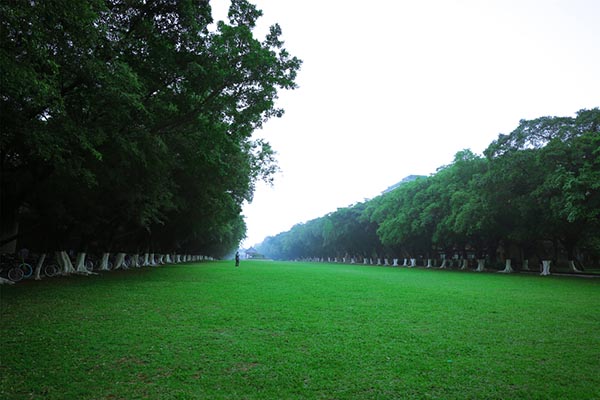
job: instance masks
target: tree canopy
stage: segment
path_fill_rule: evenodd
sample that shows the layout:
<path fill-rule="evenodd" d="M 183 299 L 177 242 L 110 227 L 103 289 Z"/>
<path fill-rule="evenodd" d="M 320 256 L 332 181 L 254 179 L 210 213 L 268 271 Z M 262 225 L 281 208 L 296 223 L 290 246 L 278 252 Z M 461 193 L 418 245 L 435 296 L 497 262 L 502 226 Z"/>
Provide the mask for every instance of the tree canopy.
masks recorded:
<path fill-rule="evenodd" d="M 518 127 L 509 134 L 502 134 L 488 146 L 483 155 L 478 155 L 469 150 L 459 151 L 450 165 L 440 167 L 435 174 L 408 182 L 371 200 L 332 213 L 264 241 L 259 250 L 266 255 L 281 258 L 352 255 L 359 256 L 434 258 L 442 256 L 465 258 L 469 255 L 495 264 L 511 258 L 519 265 L 529 258 L 556 260 L 560 257 L 581 263 L 587 259 L 598 260 L 600 254 L 600 109 L 580 110 L 575 117 L 547 117 L 521 121 Z M 304 247 L 305 251 L 287 252 L 287 248 L 296 248 L 300 232 L 307 226 L 315 227 L 313 245 Z"/>
<path fill-rule="evenodd" d="M 178 250 L 220 256 L 231 250 L 245 236 L 245 225 L 240 213 L 243 201 L 251 200 L 256 180 L 269 180 L 276 169 L 274 153 L 269 144 L 251 134 L 271 117 L 280 117 L 284 111 L 276 107 L 278 90 L 293 89 L 301 61 L 287 52 L 281 39 L 282 29 L 276 24 L 262 41 L 252 34 L 261 11 L 246 0 L 232 0 L 227 20 L 213 24 L 209 2 L 202 0 L 171 0 L 123 2 L 119 0 L 79 2 L 56 1 L 6 2 L 0 6 L 1 76 L 0 122 L 2 129 L 0 147 L 3 244 L 17 238 L 20 246 L 43 249 L 88 247 L 132 249 L 151 248 L 165 252 Z"/>

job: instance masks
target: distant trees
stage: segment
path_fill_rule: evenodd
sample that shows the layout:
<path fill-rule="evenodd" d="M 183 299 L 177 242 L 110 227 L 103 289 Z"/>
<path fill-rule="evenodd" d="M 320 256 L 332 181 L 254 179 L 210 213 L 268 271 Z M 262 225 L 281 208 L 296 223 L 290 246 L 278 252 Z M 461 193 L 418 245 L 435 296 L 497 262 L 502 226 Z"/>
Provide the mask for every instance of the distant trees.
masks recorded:
<path fill-rule="evenodd" d="M 246 0 L 232 0 L 228 22 L 220 22 L 213 31 L 210 4 L 203 0 L 135 2 L 109 1 L 74 2 L 57 0 L 36 2 L 9 2 L 0 6 L 1 58 L 0 136 L 2 245 L 14 243 L 39 251 L 67 249 L 138 252 L 144 250 L 160 253 L 177 252 L 220 256 L 231 250 L 245 236 L 245 225 L 240 213 L 243 200 L 251 200 L 256 179 L 269 180 L 276 167 L 269 143 L 251 138 L 252 132 L 272 116 L 281 116 L 284 111 L 275 107 L 278 90 L 295 88 L 295 78 L 301 62 L 284 49 L 279 26 L 273 26 L 264 41 L 257 40 L 251 32 L 262 13 Z"/>
<path fill-rule="evenodd" d="M 567 260 L 572 270 L 581 269 L 585 258 L 597 260 L 600 255 L 600 109 L 580 110 L 575 117 L 548 117 L 521 121 L 518 127 L 508 135 L 501 135 L 479 156 L 468 150 L 458 151 L 452 164 L 440 168 L 434 175 L 403 184 L 391 191 L 366 202 L 342 209 L 266 240 L 260 248 L 264 254 L 281 258 L 293 258 L 348 254 L 376 254 L 380 257 L 414 258 L 425 264 L 427 259 L 438 258 L 438 266 L 445 266 L 452 263 L 463 268 L 503 267 L 507 273 L 515 267 L 528 269 L 530 260 L 537 265 L 543 261 L 556 263 L 561 257 Z M 320 247 L 317 252 L 312 248 L 290 254 L 284 250 L 295 246 L 298 232 L 306 226 L 321 227 Z M 319 238 L 317 228 L 312 237 Z M 277 245 L 285 240 L 286 246 Z"/>
<path fill-rule="evenodd" d="M 376 225 L 363 217 L 365 203 L 360 203 L 351 207 L 342 208 L 323 217 L 312 220 L 304 224 L 295 225 L 290 231 L 281 233 L 273 237 L 266 238 L 257 248 L 261 253 L 273 258 L 282 259 L 313 258 L 319 259 L 336 258 L 355 258 L 376 256 L 382 247 L 375 231 Z"/>

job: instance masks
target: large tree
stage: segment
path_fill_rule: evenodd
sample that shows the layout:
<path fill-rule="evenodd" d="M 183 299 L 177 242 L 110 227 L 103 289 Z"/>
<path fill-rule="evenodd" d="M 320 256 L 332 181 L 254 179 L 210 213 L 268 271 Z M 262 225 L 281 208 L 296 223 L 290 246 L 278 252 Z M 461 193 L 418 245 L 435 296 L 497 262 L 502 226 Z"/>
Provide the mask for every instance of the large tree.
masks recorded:
<path fill-rule="evenodd" d="M 283 115 L 275 104 L 279 89 L 292 89 L 301 62 L 284 49 L 279 26 L 274 25 L 262 42 L 255 38 L 252 31 L 262 12 L 245 0 L 233 0 L 227 22 L 220 21 L 213 30 L 209 2 L 201 0 L 141 2 L 104 1 L 77 3 L 56 0 L 45 2 L 12 2 L 1 5 L 2 29 L 2 197 L 3 241 L 14 239 L 18 221 L 31 247 L 39 245 L 37 235 L 26 235 L 41 229 L 63 243 L 54 245 L 73 246 L 74 241 L 92 243 L 105 248 L 126 246 L 133 252 L 144 246 L 167 252 L 176 248 L 190 252 L 215 251 L 222 255 L 227 247 L 234 247 L 246 232 L 240 214 L 242 202 L 251 199 L 256 179 L 269 179 L 275 167 L 272 149 L 265 141 L 253 139 L 251 134 L 270 117 Z"/>

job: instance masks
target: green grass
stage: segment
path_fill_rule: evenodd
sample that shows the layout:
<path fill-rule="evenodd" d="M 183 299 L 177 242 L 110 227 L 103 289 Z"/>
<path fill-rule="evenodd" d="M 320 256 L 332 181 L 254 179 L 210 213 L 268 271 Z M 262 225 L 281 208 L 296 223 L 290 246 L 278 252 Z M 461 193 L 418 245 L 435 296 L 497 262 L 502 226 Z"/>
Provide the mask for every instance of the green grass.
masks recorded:
<path fill-rule="evenodd" d="M 107 273 L 101 276 L 52 279 L 1 288 L 0 399 L 389 399 L 393 398 L 444 399 L 600 399 L 600 279 L 466 273 L 453 271 L 337 265 L 261 262 L 244 262 L 236 269 L 230 261 Z"/>

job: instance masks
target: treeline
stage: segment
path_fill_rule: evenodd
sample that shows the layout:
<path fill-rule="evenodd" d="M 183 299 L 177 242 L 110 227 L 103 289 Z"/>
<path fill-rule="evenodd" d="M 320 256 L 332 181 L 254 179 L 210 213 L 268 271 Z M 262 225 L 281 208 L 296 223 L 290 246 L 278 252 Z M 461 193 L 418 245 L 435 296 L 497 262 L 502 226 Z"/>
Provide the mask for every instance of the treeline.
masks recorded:
<path fill-rule="evenodd" d="M 298 259 L 341 260 L 370 263 L 378 259 L 383 263 L 398 259 L 403 263 L 445 267 L 453 264 L 458 267 L 503 268 L 508 272 L 516 268 L 528 269 L 530 264 L 537 265 L 545 261 L 545 272 L 549 272 L 550 262 L 568 262 L 572 270 L 581 270 L 585 262 L 597 263 L 600 256 L 600 109 L 578 111 L 576 117 L 547 117 L 521 121 L 518 127 L 508 135 L 501 134 L 480 156 L 469 150 L 459 151 L 451 164 L 440 168 L 431 176 L 418 178 L 371 200 L 338 210 L 322 217 L 293 227 L 290 231 L 266 239 L 257 249 L 268 256 L 277 259 Z"/>
<path fill-rule="evenodd" d="M 279 26 L 274 24 L 262 42 L 252 35 L 261 12 L 245 0 L 232 0 L 227 22 L 213 23 L 209 2 L 202 0 L 131 1 L 109 0 L 82 1 L 54 0 L 50 1 L 8 1 L 0 5 L 1 85 L 0 107 L 1 219 L 0 245 L 5 252 L 26 247 L 33 252 L 74 250 L 78 252 L 145 254 L 194 254 L 219 257 L 236 248 L 246 229 L 241 213 L 242 202 L 251 200 L 257 179 L 269 180 L 276 169 L 273 152 L 268 143 L 250 137 L 267 119 L 284 113 L 275 106 L 278 90 L 295 88 L 295 79 L 301 63 L 284 49 Z"/>

